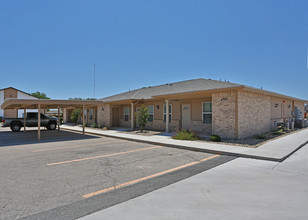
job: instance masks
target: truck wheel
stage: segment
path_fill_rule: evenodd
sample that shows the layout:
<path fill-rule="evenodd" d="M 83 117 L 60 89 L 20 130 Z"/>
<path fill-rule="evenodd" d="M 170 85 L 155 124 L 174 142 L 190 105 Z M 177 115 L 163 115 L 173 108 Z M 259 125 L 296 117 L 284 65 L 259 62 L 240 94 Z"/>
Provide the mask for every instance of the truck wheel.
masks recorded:
<path fill-rule="evenodd" d="M 50 123 L 47 127 L 48 130 L 55 130 L 56 128 L 56 123 Z"/>
<path fill-rule="evenodd" d="M 13 132 L 17 132 L 20 131 L 21 127 L 21 124 L 17 123 L 13 123 L 10 127 Z"/>

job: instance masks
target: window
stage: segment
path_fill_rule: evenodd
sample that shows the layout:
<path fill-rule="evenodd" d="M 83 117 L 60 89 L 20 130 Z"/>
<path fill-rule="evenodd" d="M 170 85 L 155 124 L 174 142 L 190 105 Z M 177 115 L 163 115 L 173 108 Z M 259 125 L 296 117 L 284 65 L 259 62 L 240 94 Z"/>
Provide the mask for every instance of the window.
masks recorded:
<path fill-rule="evenodd" d="M 154 105 L 150 105 L 152 106 L 147 106 L 149 114 L 149 118 L 148 119 L 149 122 L 153 122 L 154 118 Z"/>
<path fill-rule="evenodd" d="M 169 104 L 169 122 L 171 122 L 172 118 L 172 104 Z M 166 121 L 166 105 L 164 105 L 163 115 L 164 121 L 165 123 Z"/>
<path fill-rule="evenodd" d="M 124 119 L 125 121 L 129 121 L 129 107 L 124 107 Z"/>
<path fill-rule="evenodd" d="M 210 102 L 204 102 L 202 107 L 202 119 L 203 123 L 208 124 L 212 124 L 212 103 Z"/>
<path fill-rule="evenodd" d="M 92 120 L 93 120 L 93 109 L 90 109 L 89 112 L 89 119 Z"/>

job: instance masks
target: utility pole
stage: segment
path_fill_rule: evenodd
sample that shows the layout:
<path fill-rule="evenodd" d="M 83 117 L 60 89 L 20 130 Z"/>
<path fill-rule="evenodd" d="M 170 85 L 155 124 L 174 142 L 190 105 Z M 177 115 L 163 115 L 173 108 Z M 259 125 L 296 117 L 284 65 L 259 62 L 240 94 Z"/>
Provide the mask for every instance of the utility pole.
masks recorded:
<path fill-rule="evenodd" d="M 96 68 L 96 64 L 94 64 L 94 100 L 95 98 L 95 85 L 96 87 L 95 82 L 95 74 Z"/>

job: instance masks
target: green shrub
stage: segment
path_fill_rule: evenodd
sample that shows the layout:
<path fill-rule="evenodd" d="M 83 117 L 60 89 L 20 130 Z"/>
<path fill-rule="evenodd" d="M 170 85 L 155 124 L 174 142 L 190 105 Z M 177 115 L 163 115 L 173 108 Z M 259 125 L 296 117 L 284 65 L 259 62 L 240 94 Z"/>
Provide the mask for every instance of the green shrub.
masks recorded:
<path fill-rule="evenodd" d="M 213 135 L 210 136 L 210 141 L 217 142 L 221 142 L 222 140 L 220 136 L 218 135 L 213 134 Z"/>
<path fill-rule="evenodd" d="M 149 111 L 147 107 L 143 105 L 142 105 L 139 110 L 139 111 L 136 112 L 136 119 L 140 127 L 141 131 L 142 133 L 148 121 L 149 115 Z"/>
<path fill-rule="evenodd" d="M 98 128 L 98 125 L 95 123 L 91 125 L 91 128 Z"/>
<path fill-rule="evenodd" d="M 76 125 L 78 120 L 80 116 L 82 111 L 81 108 L 75 108 L 72 113 L 71 115 L 71 119 L 73 122 L 76 127 Z"/>
<path fill-rule="evenodd" d="M 264 134 L 259 134 L 254 137 L 257 139 L 266 139 L 266 135 Z"/>
<path fill-rule="evenodd" d="M 174 137 L 173 135 L 173 139 L 182 140 L 199 140 L 199 138 L 195 133 L 190 130 L 180 129 L 182 130 L 178 130 L 176 135 Z"/>

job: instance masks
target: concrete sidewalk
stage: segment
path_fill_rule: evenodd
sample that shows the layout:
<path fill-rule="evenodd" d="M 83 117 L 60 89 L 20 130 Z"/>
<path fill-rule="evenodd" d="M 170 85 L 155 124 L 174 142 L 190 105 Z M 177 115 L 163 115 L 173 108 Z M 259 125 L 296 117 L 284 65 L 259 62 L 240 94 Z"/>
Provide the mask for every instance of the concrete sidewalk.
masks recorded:
<path fill-rule="evenodd" d="M 239 158 L 189 178 L 152 192 L 82 218 L 82 220 L 117 219 L 133 220 L 138 219 L 175 219 L 179 220 L 194 219 L 249 219 L 266 220 L 270 219 L 291 220 L 308 219 L 308 165 L 308 145 L 305 146 L 281 163 L 275 162 L 243 158 Z"/>
<path fill-rule="evenodd" d="M 138 141 L 154 144 L 169 146 L 193 150 L 198 150 L 210 153 L 218 153 L 249 158 L 268 160 L 281 162 L 302 146 L 308 143 L 308 128 L 302 130 L 275 140 L 270 141 L 256 148 L 243 147 L 216 143 L 203 142 L 197 141 L 185 141 L 172 139 L 170 136 L 157 135 L 151 136 L 146 136 L 130 134 L 114 130 L 103 130 L 99 129 L 85 128 L 85 132 L 89 133 L 111 137 L 120 138 L 129 140 Z M 65 125 L 61 125 L 61 128 L 67 129 L 75 131 L 82 131 L 82 127 L 76 126 Z"/>

